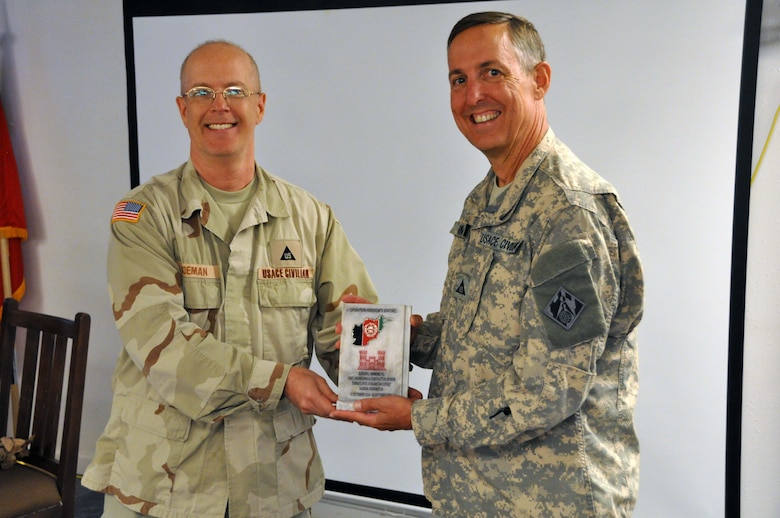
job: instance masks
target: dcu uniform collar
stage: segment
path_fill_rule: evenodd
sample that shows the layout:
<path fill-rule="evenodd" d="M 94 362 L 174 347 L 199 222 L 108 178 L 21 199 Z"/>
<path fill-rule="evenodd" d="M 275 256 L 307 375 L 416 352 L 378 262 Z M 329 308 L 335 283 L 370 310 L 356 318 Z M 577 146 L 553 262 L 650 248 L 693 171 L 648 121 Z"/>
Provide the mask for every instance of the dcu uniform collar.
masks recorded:
<path fill-rule="evenodd" d="M 255 210 L 260 221 L 263 222 L 268 220 L 268 216 L 280 218 L 289 217 L 290 213 L 282 197 L 276 184 L 268 173 L 255 163 L 255 170 L 258 180 L 258 186 L 255 200 L 249 210 Z M 189 219 L 195 212 L 203 210 L 204 191 L 197 173 L 191 161 L 188 161 L 183 167 L 181 175 L 181 204 L 182 210 L 181 219 Z"/>

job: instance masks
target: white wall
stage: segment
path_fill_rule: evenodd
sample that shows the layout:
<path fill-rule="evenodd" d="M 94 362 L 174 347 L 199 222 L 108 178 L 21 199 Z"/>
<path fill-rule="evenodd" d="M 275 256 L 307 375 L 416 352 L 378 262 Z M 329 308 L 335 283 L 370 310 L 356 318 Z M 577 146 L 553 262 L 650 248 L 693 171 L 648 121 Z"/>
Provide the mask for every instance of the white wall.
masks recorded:
<path fill-rule="evenodd" d="M 82 440 L 80 470 L 87 464 L 108 413 L 110 398 L 110 376 L 119 345 L 107 301 L 105 282 L 105 252 L 108 233 L 108 218 L 115 202 L 129 187 L 128 149 L 122 0 L 0 0 L 1 97 L 4 104 L 19 166 L 30 235 L 24 250 L 29 291 L 22 306 L 55 314 L 92 313 L 93 323 Z M 780 381 L 771 368 L 779 360 L 776 343 L 778 322 L 773 312 L 780 276 L 772 259 L 779 257 L 775 226 L 779 211 L 771 195 L 778 192 L 778 157 L 768 154 L 757 178 L 751 202 L 750 247 L 745 377 L 746 381 L 743 459 L 743 511 L 747 517 L 772 517 L 780 514 L 780 497 L 775 489 L 780 481 L 780 460 L 776 443 L 780 430 L 777 413 Z M 757 155 L 778 102 L 778 63 L 763 68 L 756 132 Z M 711 509 L 722 508 L 723 492 L 708 494 L 715 503 Z M 690 425 L 678 422 L 680 430 L 670 430 L 669 444 Z M 686 493 L 684 489 L 655 497 L 675 499 Z M 689 480 L 690 490 L 699 490 L 698 480 Z M 680 516 L 692 516 L 681 501 Z M 715 450 L 711 455 L 721 458 L 725 452 Z M 668 361 L 678 361 L 679 357 L 669 353 Z M 727 118 L 723 124 L 735 124 L 735 118 Z M 643 360 L 652 354 L 643 351 Z M 698 515 L 717 515 L 707 511 Z"/>
<path fill-rule="evenodd" d="M 23 308 L 71 317 L 79 310 L 91 314 L 92 320 L 79 466 L 82 471 L 94 451 L 94 444 L 106 421 L 110 404 L 110 377 L 120 346 L 107 297 L 105 261 L 110 215 L 117 200 L 129 189 L 129 167 L 122 1 L 60 0 L 5 0 L 0 3 L 1 98 L 5 109 L 18 166 L 30 238 L 22 245 L 28 291 L 21 304 Z"/>

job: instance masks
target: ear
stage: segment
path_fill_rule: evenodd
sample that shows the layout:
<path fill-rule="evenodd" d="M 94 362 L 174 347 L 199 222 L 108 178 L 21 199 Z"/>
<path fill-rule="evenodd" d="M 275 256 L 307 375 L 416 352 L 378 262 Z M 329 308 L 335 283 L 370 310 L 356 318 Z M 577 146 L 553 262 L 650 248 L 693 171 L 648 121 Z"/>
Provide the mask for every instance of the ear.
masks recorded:
<path fill-rule="evenodd" d="M 549 89 L 551 80 L 551 66 L 546 62 L 542 61 L 536 65 L 534 72 L 535 74 L 535 78 L 537 99 L 543 99 Z"/>
<path fill-rule="evenodd" d="M 258 93 L 258 100 L 256 106 L 257 113 L 256 120 L 256 124 L 259 124 L 263 120 L 265 109 L 266 96 L 265 92 Z"/>
<path fill-rule="evenodd" d="M 177 106 L 183 123 L 186 128 L 187 124 L 186 116 L 187 106 L 186 102 L 184 98 L 179 95 L 176 99 Z"/>

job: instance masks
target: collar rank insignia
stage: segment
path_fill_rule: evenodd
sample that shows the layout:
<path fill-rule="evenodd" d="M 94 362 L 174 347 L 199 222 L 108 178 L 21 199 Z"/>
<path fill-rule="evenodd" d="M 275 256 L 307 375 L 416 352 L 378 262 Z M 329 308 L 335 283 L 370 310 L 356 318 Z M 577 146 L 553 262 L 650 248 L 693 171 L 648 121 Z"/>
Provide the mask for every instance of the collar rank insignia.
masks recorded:
<path fill-rule="evenodd" d="M 586 304 L 564 288 L 560 287 L 550 301 L 545 307 L 542 312 L 566 330 L 570 330 L 584 310 Z"/>
<path fill-rule="evenodd" d="M 463 239 L 467 239 L 472 225 L 461 221 L 455 223 L 450 231 L 451 234 L 459 238 Z"/>

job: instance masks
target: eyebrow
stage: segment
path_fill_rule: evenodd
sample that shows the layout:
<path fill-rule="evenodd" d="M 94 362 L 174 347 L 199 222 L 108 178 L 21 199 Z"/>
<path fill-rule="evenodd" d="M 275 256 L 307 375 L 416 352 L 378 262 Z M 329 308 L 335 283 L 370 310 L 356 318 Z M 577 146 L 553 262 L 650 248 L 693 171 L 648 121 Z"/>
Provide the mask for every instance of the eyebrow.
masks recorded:
<path fill-rule="evenodd" d="M 479 70 L 491 67 L 501 67 L 500 63 L 496 60 L 489 60 L 481 63 L 478 66 Z M 450 77 L 454 75 L 459 75 L 465 73 L 461 69 L 457 68 L 450 71 L 449 74 Z"/>

